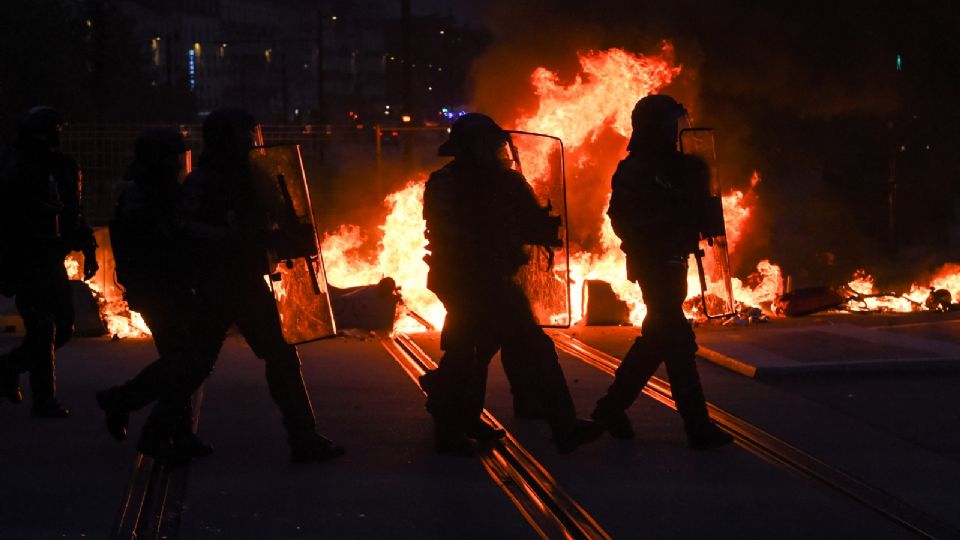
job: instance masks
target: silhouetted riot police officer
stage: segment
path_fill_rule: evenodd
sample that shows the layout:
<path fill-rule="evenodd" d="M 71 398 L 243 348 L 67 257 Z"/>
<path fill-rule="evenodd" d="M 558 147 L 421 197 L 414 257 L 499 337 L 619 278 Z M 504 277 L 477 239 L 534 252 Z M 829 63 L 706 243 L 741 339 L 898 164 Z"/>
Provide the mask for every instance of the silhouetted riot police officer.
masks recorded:
<path fill-rule="evenodd" d="M 118 282 L 125 288 L 124 296 L 130 308 L 140 313 L 149 327 L 156 347 L 161 356 L 127 383 L 97 393 L 97 401 L 106 414 L 108 431 L 120 441 L 126 438 L 129 413 L 158 401 L 137 443 L 140 452 L 163 461 L 180 461 L 210 454 L 213 448 L 202 442 L 192 431 L 190 397 L 211 371 L 216 355 L 203 357 L 197 351 L 197 341 L 206 322 L 200 305 L 192 289 L 192 274 L 186 253 L 183 225 L 178 212 L 181 195 L 180 181 L 186 170 L 187 148 L 182 135 L 174 129 L 157 128 L 144 131 L 135 142 L 134 159 L 128 170 L 110 229 Z"/>
<path fill-rule="evenodd" d="M 4 231 L 0 244 L 0 278 L 5 294 L 15 294 L 17 310 L 23 319 L 26 333 L 20 345 L 0 358 L 0 396 L 18 403 L 22 398 L 19 386 L 19 374 L 28 370 L 33 403 L 32 414 L 39 417 L 60 418 L 68 416 L 70 412 L 56 400 L 55 351 L 72 337 L 74 318 L 72 298 L 64 263 L 66 255 L 72 251 L 82 251 L 84 255 L 84 278 L 90 279 L 97 272 L 96 243 L 92 230 L 84 219 L 81 196 L 81 173 L 75 161 L 59 151 L 62 117 L 50 107 L 36 107 L 29 112 L 14 143 L 0 155 L 0 230 Z"/>
<path fill-rule="evenodd" d="M 574 406 L 552 341 L 535 322 L 527 296 L 513 278 L 529 258 L 523 246 L 538 245 L 553 246 L 557 243 L 559 220 L 540 205 L 523 176 L 511 169 L 508 136 L 490 117 L 473 112 L 458 119 L 452 127 L 449 140 L 439 147 L 439 155 L 455 157 L 451 162 L 431 175 L 425 187 L 423 212 L 430 254 L 425 258 L 429 266 L 428 286 L 446 306 L 447 314 L 441 337 L 442 358 L 438 369 L 423 376 L 420 382 L 428 395 L 427 408 L 435 419 L 437 451 L 445 454 L 470 455 L 474 449 L 472 440 L 485 441 L 502 437 L 504 432 L 492 429 L 480 420 L 485 394 L 488 363 L 500 347 L 510 347 L 517 355 L 515 360 L 529 363 L 525 368 L 536 376 L 536 400 L 542 404 L 553 432 L 553 439 L 559 450 L 565 453 L 599 436 L 603 430 L 597 424 L 576 418 Z"/>
<path fill-rule="evenodd" d="M 702 218 L 706 213 L 710 178 L 706 162 L 677 150 L 678 121 L 687 113 L 681 105 L 667 95 L 652 95 L 639 100 L 632 114 L 633 134 L 628 146 L 629 155 L 619 165 L 612 179 L 612 195 L 608 211 L 614 230 L 622 241 L 621 248 L 627 256 L 627 276 L 640 285 L 648 312 L 642 324 L 642 332 L 626 355 L 607 394 L 599 400 L 592 416 L 616 438 L 629 439 L 635 435 L 624 410 L 632 404 L 662 361 L 665 365 L 678 411 L 683 419 L 690 448 L 709 449 L 729 443 L 732 439 L 709 420 L 702 389 L 695 363 L 697 347 L 693 330 L 682 309 L 687 291 L 687 268 L 689 256 L 698 245 Z"/>
<path fill-rule="evenodd" d="M 253 145 L 257 124 L 251 114 L 239 109 L 221 109 L 210 113 L 203 125 L 204 150 L 194 171 L 186 179 L 181 209 L 185 232 L 189 237 L 189 262 L 195 269 L 194 283 L 206 322 L 201 328 L 203 335 L 197 338 L 198 351 L 202 358 L 216 358 L 229 328 L 235 324 L 256 355 L 265 361 L 267 380 L 271 396 L 281 411 L 294 462 L 323 461 L 343 454 L 345 450 L 318 434 L 313 410 L 302 375 L 300 359 L 295 347 L 285 342 L 273 297 L 263 277 L 272 270 L 267 266 L 266 252 L 277 239 L 267 229 L 268 220 L 251 172 L 249 153 Z"/>

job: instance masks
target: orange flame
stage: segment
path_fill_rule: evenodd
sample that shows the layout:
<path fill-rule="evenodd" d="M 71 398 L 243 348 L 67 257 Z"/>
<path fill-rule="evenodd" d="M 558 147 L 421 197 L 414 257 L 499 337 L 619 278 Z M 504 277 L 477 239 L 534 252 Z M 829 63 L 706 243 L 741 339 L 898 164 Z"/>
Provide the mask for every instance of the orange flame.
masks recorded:
<path fill-rule="evenodd" d="M 933 290 L 943 289 L 949 292 L 954 302 L 958 300 L 960 293 L 960 264 L 952 263 L 946 263 L 937 270 L 926 284 L 913 283 L 908 292 L 898 294 L 894 293 L 884 296 L 865 298 L 860 302 L 851 302 L 849 306 L 851 310 L 860 311 L 905 312 L 917 311 L 925 309 L 923 305 Z M 863 269 L 859 269 L 854 274 L 851 280 L 847 285 L 853 291 L 861 295 L 873 295 L 882 292 L 878 289 L 872 276 Z"/>
<path fill-rule="evenodd" d="M 100 270 L 89 280 L 82 280 L 82 254 L 72 253 L 68 255 L 64 262 L 67 273 L 69 279 L 83 281 L 89 286 L 97 301 L 101 318 L 106 325 L 109 335 L 116 338 L 140 338 L 152 335 L 149 328 L 139 313 L 130 309 L 123 297 L 122 292 L 112 279 L 113 266 L 112 254 L 109 249 L 109 238 L 106 242 L 98 238 L 101 247 L 97 250 L 100 266 Z"/>
<path fill-rule="evenodd" d="M 358 256 L 358 249 L 366 240 L 359 227 L 351 225 L 341 227 L 335 232 L 325 235 L 321 244 L 329 282 L 338 287 L 348 287 L 374 283 L 387 276 L 392 277 L 401 289 L 406 307 L 424 318 L 438 328 L 442 327 L 446 312 L 437 298 L 426 286 L 428 267 L 423 258 L 426 254 L 425 223 L 422 216 L 423 196 L 425 175 L 421 175 L 399 191 L 386 197 L 384 204 L 389 210 L 385 223 L 379 227 L 381 235 L 376 259 L 367 261 Z M 423 330 L 423 326 L 408 315 L 403 315 L 396 326 L 397 330 L 410 331 Z"/>
<path fill-rule="evenodd" d="M 519 130 L 557 135 L 564 141 L 569 163 L 583 168 L 596 160 L 584 146 L 608 128 L 625 139 L 630 133 L 632 108 L 637 99 L 660 90 L 680 73 L 682 67 L 673 65 L 673 47 L 665 41 L 659 55 L 644 56 L 617 49 L 579 54 L 581 72 L 570 85 L 561 85 L 557 73 L 539 67 L 530 78 L 540 101 L 536 114 L 514 122 Z M 377 256 L 368 261 L 359 256 L 358 249 L 366 239 L 357 226 L 343 226 L 323 238 L 323 250 L 330 283 L 342 287 L 373 283 L 385 276 L 392 276 L 401 287 L 406 304 L 437 327 L 442 326 L 444 310 L 437 298 L 426 287 L 427 266 L 422 259 L 425 253 L 424 224 L 422 217 L 423 177 L 386 198 L 385 204 L 390 211 L 386 221 L 380 228 L 381 239 Z M 631 307 L 631 322 L 639 325 L 646 313 L 639 287 L 626 278 L 625 257 L 605 212 L 597 250 L 572 252 L 570 263 L 572 306 L 575 322 L 582 314 L 582 283 L 587 279 L 600 279 L 611 283 L 615 292 Z M 748 287 L 735 279 L 734 288 L 737 298 L 751 303 L 771 300 L 780 289 L 780 270 L 764 260 L 758 267 L 756 283 Z M 755 172 L 749 193 L 734 192 L 724 197 L 731 248 L 741 236 L 751 214 L 750 205 L 756 198 L 751 191 L 760 178 Z M 518 149 L 524 157 L 526 177 L 533 183 L 546 178 L 550 172 L 546 149 L 532 146 Z M 695 267 L 691 267 L 690 286 L 691 296 L 699 293 L 699 282 Z M 405 317 L 397 326 L 414 329 L 420 325 Z M 523 138 L 521 144 L 540 145 L 537 139 Z M 721 283 L 710 281 L 709 290 L 721 291 Z"/>

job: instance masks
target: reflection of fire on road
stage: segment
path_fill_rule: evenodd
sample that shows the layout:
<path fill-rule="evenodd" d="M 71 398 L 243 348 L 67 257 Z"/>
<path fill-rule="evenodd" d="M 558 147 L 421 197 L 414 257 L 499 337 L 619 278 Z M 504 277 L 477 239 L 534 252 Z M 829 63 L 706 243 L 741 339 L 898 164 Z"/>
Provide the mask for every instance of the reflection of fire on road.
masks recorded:
<path fill-rule="evenodd" d="M 565 144 L 568 184 L 573 189 L 596 177 L 597 169 L 611 173 L 630 135 L 630 113 L 637 99 L 666 87 L 681 71 L 681 66 L 674 65 L 670 43 L 665 43 L 658 55 L 636 55 L 618 48 L 579 55 L 581 73 L 569 84 L 562 84 L 558 75 L 543 67 L 536 69 L 530 78 L 540 103 L 537 113 L 506 124 L 519 130 L 551 134 L 560 137 Z M 330 283 L 340 287 L 374 283 L 385 276 L 393 277 L 401 288 L 405 305 L 437 327 L 443 326 L 444 307 L 426 287 L 424 223 L 422 219 L 423 175 L 383 201 L 390 213 L 381 227 L 378 253 L 369 259 L 359 256 L 359 248 L 367 239 L 356 226 L 342 226 L 324 237 L 323 247 Z M 625 257 L 604 210 L 597 242 L 590 247 L 571 244 L 570 268 L 573 321 L 581 317 L 583 306 L 583 283 L 589 280 L 601 280 L 610 284 L 618 297 L 629 305 L 629 322 L 639 325 L 646 311 L 638 285 L 626 279 Z M 769 316 L 773 314 L 772 304 L 784 291 L 784 280 L 779 266 L 768 260 L 762 260 L 745 280 L 733 278 L 733 291 L 738 310 L 751 306 L 762 307 Z M 932 287 L 945 290 L 955 298 L 960 292 L 960 265 L 946 265 L 929 286 L 914 285 L 904 297 L 859 297 L 866 309 L 904 311 L 923 309 Z M 755 171 L 746 190 L 731 190 L 722 196 L 729 250 L 735 251 L 739 242 L 750 232 L 752 212 L 759 199 L 753 190 L 762 179 Z M 546 140 L 525 139 L 516 145 L 524 160 L 524 173 L 533 185 L 550 175 L 550 165 Z M 693 263 L 688 277 L 689 299 L 685 305 L 690 318 L 698 318 L 703 308 L 698 297 L 700 285 Z M 717 269 L 711 268 L 707 259 L 708 302 L 723 296 Z M 621 137 L 617 149 L 598 151 L 595 143 L 600 135 L 612 131 Z M 409 330 L 423 328 L 410 316 L 399 319 L 397 329 Z M 863 292 L 867 286 L 850 284 L 852 289 Z M 585 226 L 572 218 L 572 229 Z"/>

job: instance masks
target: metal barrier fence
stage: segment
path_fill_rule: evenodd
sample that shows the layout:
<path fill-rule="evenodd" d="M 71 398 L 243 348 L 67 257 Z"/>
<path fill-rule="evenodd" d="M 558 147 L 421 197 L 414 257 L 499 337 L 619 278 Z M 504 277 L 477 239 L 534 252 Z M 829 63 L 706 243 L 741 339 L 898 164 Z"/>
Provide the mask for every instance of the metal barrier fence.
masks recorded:
<path fill-rule="evenodd" d="M 438 168 L 441 162 L 436 155 L 436 148 L 448 136 L 446 127 L 430 127 L 422 128 L 373 126 L 369 127 L 318 125 L 263 125 L 262 129 L 265 143 L 269 144 L 300 143 L 307 174 L 332 205 L 356 205 L 359 191 L 367 202 L 378 201 L 409 179 L 411 173 L 426 172 Z M 180 125 L 94 125 L 72 124 L 63 131 L 62 150 L 77 160 L 84 174 L 84 205 L 88 221 L 94 225 L 105 225 L 112 215 L 124 173 L 132 160 L 135 140 L 143 130 L 153 127 L 175 128 L 183 132 L 196 158 L 202 146 L 201 126 L 196 124 Z"/>
<path fill-rule="evenodd" d="M 198 150 L 203 146 L 200 125 L 81 125 L 69 125 L 64 131 L 62 139 L 62 150 L 77 160 L 83 172 L 85 209 L 88 220 L 94 224 L 105 224 L 110 218 L 118 195 L 117 190 L 126 169 L 132 161 L 136 137 L 145 129 L 156 127 L 166 127 L 180 130 L 185 136 L 190 147 Z M 329 126 L 301 125 L 294 126 L 280 125 L 264 125 L 264 140 L 271 144 L 299 143 L 306 162 L 323 164 L 325 141 L 337 135 L 337 139 L 357 139 L 365 135 L 333 129 Z M 367 145 L 373 148 L 372 138 Z"/>

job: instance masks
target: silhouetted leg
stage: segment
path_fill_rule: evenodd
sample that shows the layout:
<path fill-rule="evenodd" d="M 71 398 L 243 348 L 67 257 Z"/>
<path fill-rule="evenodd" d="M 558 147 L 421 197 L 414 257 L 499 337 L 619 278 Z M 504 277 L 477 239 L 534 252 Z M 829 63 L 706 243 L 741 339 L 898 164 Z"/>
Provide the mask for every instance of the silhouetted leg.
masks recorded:
<path fill-rule="evenodd" d="M 665 363 L 673 398 L 676 402 L 677 410 L 684 422 L 685 430 L 688 434 L 697 433 L 709 422 L 708 414 L 702 387 L 695 363 L 694 354 L 670 354 Z"/>
<path fill-rule="evenodd" d="M 9 358 L 18 371 L 28 371 L 34 409 L 43 408 L 55 402 L 54 343 L 56 328 L 52 311 L 50 295 L 42 289 L 44 280 L 31 280 L 30 284 L 25 284 L 16 297 L 16 306 L 25 326 L 25 334 L 21 344 L 9 354 Z"/>
<path fill-rule="evenodd" d="M 524 343 L 511 340 L 506 340 L 500 351 L 501 364 L 509 384 L 513 399 L 514 415 L 519 418 L 543 418 L 546 414 L 544 405 L 540 399 L 537 376 L 536 359 Z"/>
<path fill-rule="evenodd" d="M 317 433 L 315 415 L 303 377 L 299 355 L 295 347 L 285 342 L 273 298 L 263 281 L 257 280 L 243 282 L 239 287 L 221 298 L 230 304 L 237 326 L 254 353 L 265 362 L 265 373 L 271 397 L 280 410 L 293 454 L 294 461 L 314 461 L 342 454 L 342 447 L 338 453 L 327 456 L 314 455 L 313 450 L 319 450 L 323 444 L 331 448 L 329 442 Z M 307 458 L 308 453 L 316 459 Z"/>
<path fill-rule="evenodd" d="M 609 387 L 606 395 L 597 402 L 597 409 L 602 415 L 613 414 L 623 411 L 632 405 L 660 364 L 660 358 L 654 354 L 647 345 L 644 335 L 636 339 L 622 361 L 616 372 L 613 384 Z"/>
<path fill-rule="evenodd" d="M 448 301 L 446 305 L 448 311 L 441 336 L 441 349 L 445 352 L 438 363 L 438 367 L 421 377 L 421 384 L 427 395 L 426 408 L 434 418 L 439 430 L 464 433 L 467 429 L 470 418 L 471 403 L 476 403 L 477 388 L 478 358 L 476 337 L 466 317 L 462 312 L 463 308 Z M 485 384 L 481 382 L 481 387 L 485 389 Z"/>

